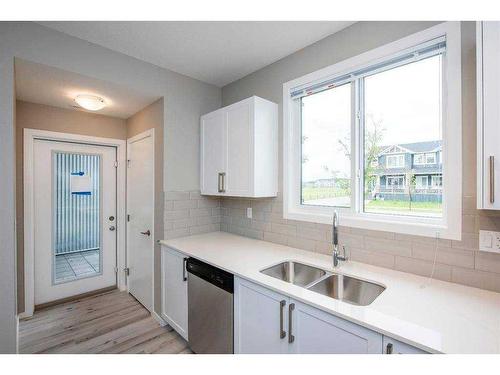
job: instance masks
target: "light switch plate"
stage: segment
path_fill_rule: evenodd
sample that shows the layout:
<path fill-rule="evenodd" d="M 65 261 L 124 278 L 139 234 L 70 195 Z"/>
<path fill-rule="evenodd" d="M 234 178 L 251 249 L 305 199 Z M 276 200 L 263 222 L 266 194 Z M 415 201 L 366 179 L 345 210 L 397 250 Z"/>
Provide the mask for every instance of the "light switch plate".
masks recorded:
<path fill-rule="evenodd" d="M 500 253 L 500 232 L 480 230 L 479 239 L 479 247 L 481 251 L 485 251 L 489 252 Z"/>
<path fill-rule="evenodd" d="M 248 208 L 247 209 L 247 213 L 246 211 L 247 217 L 247 218 L 251 219 L 252 217 L 252 208 L 250 207 Z"/>

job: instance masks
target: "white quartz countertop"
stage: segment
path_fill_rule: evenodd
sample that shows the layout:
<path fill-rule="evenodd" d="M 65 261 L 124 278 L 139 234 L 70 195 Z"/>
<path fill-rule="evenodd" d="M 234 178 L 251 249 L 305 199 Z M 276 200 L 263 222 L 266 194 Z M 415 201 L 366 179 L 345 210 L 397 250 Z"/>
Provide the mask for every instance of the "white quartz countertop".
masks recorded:
<path fill-rule="evenodd" d="M 261 270 L 286 260 L 300 261 L 333 272 L 331 257 L 272 243 L 239 236 L 223 232 L 214 232 L 205 234 L 169 240 L 159 241 L 164 245 L 225 270 L 235 275 L 266 287 L 340 317 L 427 351 L 437 353 L 500 353 L 500 293 L 496 293 L 392 270 L 351 261 L 343 263 L 335 272 L 357 277 L 384 285 L 386 289 L 370 306 L 357 306 L 336 300 L 260 273 Z"/>

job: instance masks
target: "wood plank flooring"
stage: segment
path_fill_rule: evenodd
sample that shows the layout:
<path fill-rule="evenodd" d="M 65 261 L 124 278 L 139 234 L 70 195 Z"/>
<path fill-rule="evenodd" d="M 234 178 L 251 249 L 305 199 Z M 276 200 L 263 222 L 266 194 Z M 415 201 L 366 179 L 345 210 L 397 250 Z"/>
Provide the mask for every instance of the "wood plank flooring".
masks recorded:
<path fill-rule="evenodd" d="M 169 326 L 162 327 L 153 319 L 148 311 L 128 293 L 115 290 L 108 292 L 53 306 L 36 312 L 32 318 L 20 321 L 19 328 L 19 353 L 69 353 L 73 354 L 84 353 L 126 353 L 130 354 L 147 353 L 192 353 L 188 346 L 186 341 Z"/>

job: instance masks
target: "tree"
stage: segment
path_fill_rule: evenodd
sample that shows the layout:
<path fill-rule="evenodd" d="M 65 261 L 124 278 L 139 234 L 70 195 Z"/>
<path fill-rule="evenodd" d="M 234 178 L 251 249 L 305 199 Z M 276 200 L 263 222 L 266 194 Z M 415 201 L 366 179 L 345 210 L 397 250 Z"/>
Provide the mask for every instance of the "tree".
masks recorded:
<path fill-rule="evenodd" d="M 413 169 L 407 170 L 405 175 L 406 181 L 406 193 L 408 194 L 409 198 L 409 209 L 411 212 L 412 206 L 412 197 L 416 187 L 416 176 Z"/>
<path fill-rule="evenodd" d="M 304 164 L 309 160 L 308 156 L 304 153 L 302 155 L 302 164 Z M 303 135 L 302 138 L 302 144 L 303 146 L 305 142 L 308 138 L 307 136 Z"/>
<path fill-rule="evenodd" d="M 364 142 L 365 154 L 364 179 L 365 183 L 365 195 L 368 191 L 369 187 L 373 185 L 376 180 L 376 176 L 374 172 L 377 167 L 375 165 L 378 160 L 378 156 L 381 150 L 381 144 L 384 135 L 385 129 L 383 126 L 383 120 L 381 119 L 376 120 L 372 114 L 366 114 L 365 131 L 365 144 Z M 343 140 L 339 140 L 340 148 L 349 159 L 351 159 L 351 154 L 350 139 L 347 138 Z"/>

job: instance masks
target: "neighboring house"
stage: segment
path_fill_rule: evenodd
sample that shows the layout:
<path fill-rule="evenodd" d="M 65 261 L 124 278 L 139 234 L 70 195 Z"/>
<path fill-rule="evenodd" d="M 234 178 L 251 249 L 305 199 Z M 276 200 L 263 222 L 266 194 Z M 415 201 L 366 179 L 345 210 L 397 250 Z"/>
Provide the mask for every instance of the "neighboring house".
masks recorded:
<path fill-rule="evenodd" d="M 376 161 L 372 163 L 371 180 L 368 190 L 373 199 L 404 200 L 421 201 L 442 202 L 442 141 L 428 141 L 415 143 L 390 145 L 381 147 Z"/>

